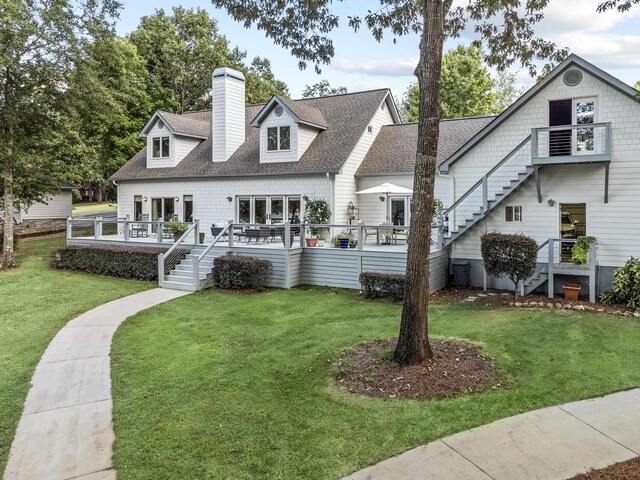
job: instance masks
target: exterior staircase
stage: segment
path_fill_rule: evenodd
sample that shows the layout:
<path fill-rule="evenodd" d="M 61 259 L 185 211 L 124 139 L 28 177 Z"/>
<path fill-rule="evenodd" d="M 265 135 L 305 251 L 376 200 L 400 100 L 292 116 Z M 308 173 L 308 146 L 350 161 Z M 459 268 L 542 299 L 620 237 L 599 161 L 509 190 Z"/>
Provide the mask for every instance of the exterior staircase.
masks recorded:
<path fill-rule="evenodd" d="M 213 259 L 217 256 L 214 251 L 208 251 L 199 263 L 198 274 L 198 283 L 196 283 L 194 276 L 194 263 L 197 257 L 201 255 L 206 249 L 206 245 L 197 245 L 191 247 L 181 260 L 171 268 L 165 276 L 164 280 L 160 281 L 160 286 L 162 287 L 180 290 L 195 291 L 205 288 L 211 284 L 213 280 Z"/>
<path fill-rule="evenodd" d="M 448 246 L 467 232 L 476 224 L 502 203 L 507 197 L 518 189 L 531 177 L 535 174 L 535 168 L 532 164 L 530 138 L 529 136 L 471 188 L 443 214 L 449 221 L 449 231 L 444 237 L 444 247 Z"/>

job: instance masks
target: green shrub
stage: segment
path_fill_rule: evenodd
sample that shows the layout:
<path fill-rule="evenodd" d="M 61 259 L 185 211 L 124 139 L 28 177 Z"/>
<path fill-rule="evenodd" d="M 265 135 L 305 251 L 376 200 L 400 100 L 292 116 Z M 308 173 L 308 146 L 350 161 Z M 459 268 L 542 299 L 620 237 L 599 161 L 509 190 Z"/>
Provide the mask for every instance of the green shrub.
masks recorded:
<path fill-rule="evenodd" d="M 367 298 L 377 298 L 381 297 L 388 298 L 394 301 L 402 300 L 404 295 L 405 279 L 405 275 L 395 274 L 388 274 L 376 272 L 364 272 L 360 274 L 360 282 L 364 296 Z"/>
<path fill-rule="evenodd" d="M 535 271 L 537 261 L 538 245 L 534 239 L 523 234 L 504 234 L 496 232 L 489 232 L 481 235 L 481 252 L 487 274 L 496 277 L 508 277 L 514 284 L 517 297 L 518 283 L 530 277 Z"/>
<path fill-rule="evenodd" d="M 74 204 L 82 202 L 83 198 L 81 192 L 77 189 L 73 189 L 72 192 L 72 203 Z"/>
<path fill-rule="evenodd" d="M 327 224 L 331 216 L 331 211 L 327 202 L 323 199 L 310 199 L 305 202 L 305 210 L 304 219 L 305 223 L 316 224 Z M 317 236 L 324 235 L 326 229 L 319 227 L 313 227 L 309 229 L 312 236 Z"/>
<path fill-rule="evenodd" d="M 67 247 L 56 251 L 51 261 L 53 268 L 85 272 L 94 274 L 148 281 L 157 280 L 158 268 L 158 254 L 166 251 L 162 249 L 152 248 L 120 248 L 98 247 Z"/>
<path fill-rule="evenodd" d="M 216 287 L 224 289 L 252 289 L 261 290 L 265 288 L 271 269 L 272 265 L 269 260 L 246 256 L 234 255 L 225 255 L 214 259 L 213 281 Z"/>
<path fill-rule="evenodd" d="M 571 261 L 577 264 L 587 264 L 588 260 L 588 255 L 590 246 L 596 242 L 596 238 L 593 236 L 582 236 L 577 239 L 573 247 Z"/>
<path fill-rule="evenodd" d="M 624 267 L 617 269 L 614 273 L 614 279 L 611 292 L 604 292 L 600 297 L 600 302 L 604 304 L 624 304 L 629 308 L 636 309 L 640 307 L 640 259 L 632 257 L 626 263 Z"/>

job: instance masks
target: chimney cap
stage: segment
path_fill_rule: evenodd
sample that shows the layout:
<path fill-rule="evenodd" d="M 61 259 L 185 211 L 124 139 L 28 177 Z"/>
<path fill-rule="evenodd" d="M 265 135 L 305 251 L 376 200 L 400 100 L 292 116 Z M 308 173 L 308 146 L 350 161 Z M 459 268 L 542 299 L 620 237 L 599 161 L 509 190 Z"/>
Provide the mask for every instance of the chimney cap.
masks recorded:
<path fill-rule="evenodd" d="M 224 77 L 229 77 L 234 78 L 243 82 L 246 80 L 242 72 L 232 69 L 228 67 L 221 67 L 214 70 L 212 76 L 213 78 Z"/>

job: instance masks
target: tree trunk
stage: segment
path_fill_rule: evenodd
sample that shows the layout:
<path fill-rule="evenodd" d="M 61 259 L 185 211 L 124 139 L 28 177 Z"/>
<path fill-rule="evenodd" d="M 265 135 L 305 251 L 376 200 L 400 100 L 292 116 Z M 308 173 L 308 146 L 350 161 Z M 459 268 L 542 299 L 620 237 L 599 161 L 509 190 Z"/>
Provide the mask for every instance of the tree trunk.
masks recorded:
<path fill-rule="evenodd" d="M 429 267 L 434 190 L 436 170 L 440 114 L 439 98 L 444 34 L 444 17 L 447 10 L 442 0 L 423 0 L 423 29 L 420 45 L 420 59 L 415 71 L 420 89 L 420 102 L 417 153 L 414 181 L 411 218 L 411 233 L 408 245 L 406 280 L 399 338 L 394 354 L 394 360 L 403 365 L 417 364 L 433 356 L 428 339 Z"/>
<path fill-rule="evenodd" d="M 6 269 L 15 267 L 14 252 L 14 226 L 13 211 L 14 207 L 13 186 L 13 160 L 14 132 L 13 127 L 10 125 L 5 128 L 5 156 L 3 164 L 4 185 L 3 212 L 3 245 L 2 260 L 0 263 L 0 268 Z"/>

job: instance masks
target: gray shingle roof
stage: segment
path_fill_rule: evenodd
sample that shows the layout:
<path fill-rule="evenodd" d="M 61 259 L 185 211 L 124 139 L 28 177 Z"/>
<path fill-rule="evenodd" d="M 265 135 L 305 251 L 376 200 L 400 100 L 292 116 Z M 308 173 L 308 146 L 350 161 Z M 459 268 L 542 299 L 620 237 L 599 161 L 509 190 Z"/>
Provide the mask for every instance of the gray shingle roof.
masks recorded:
<path fill-rule="evenodd" d="M 156 112 L 174 132 L 178 134 L 183 134 L 193 136 L 206 138 L 210 136 L 211 132 L 210 117 L 210 113 L 205 117 L 197 114 L 203 112 L 197 112 L 193 114 L 182 115 L 161 111 Z"/>
<path fill-rule="evenodd" d="M 383 126 L 358 170 L 356 176 L 405 173 L 414 173 L 418 132 L 418 125 L 414 123 Z M 446 120 L 440 121 L 440 133 L 438 147 L 438 166 L 459 149 L 471 138 L 496 117 L 491 116 Z"/>
<path fill-rule="evenodd" d="M 326 128 L 328 125 L 321 111 L 318 109 L 299 101 L 290 100 L 277 96 L 277 98 L 293 112 L 302 122 Z"/>
<path fill-rule="evenodd" d="M 146 148 L 141 150 L 110 178 L 117 181 L 174 178 L 210 177 L 226 177 L 256 175 L 306 174 L 338 173 L 382 102 L 389 93 L 388 89 L 326 97 L 297 100 L 293 102 L 319 111 L 326 120 L 328 128 L 320 132 L 298 162 L 274 163 L 259 163 L 259 129 L 251 126 L 251 122 L 264 105 L 252 105 L 246 107 L 246 142 L 225 162 L 211 162 L 211 138 L 204 140 L 175 167 L 146 169 Z M 211 112 L 199 112 L 181 116 L 187 118 L 193 116 L 203 118 Z M 201 124 L 209 126 L 208 122 L 201 120 Z"/>

